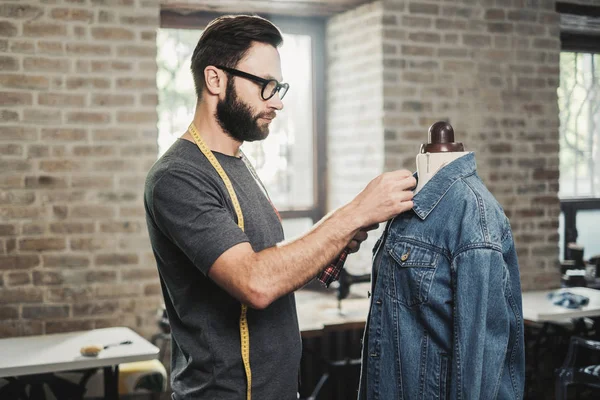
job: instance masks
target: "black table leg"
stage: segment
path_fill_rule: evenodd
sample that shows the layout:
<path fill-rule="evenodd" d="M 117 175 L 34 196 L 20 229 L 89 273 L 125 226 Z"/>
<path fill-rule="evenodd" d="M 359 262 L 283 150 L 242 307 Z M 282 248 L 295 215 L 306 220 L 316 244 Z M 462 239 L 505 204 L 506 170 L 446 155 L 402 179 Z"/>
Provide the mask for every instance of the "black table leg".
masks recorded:
<path fill-rule="evenodd" d="M 104 367 L 104 384 L 105 400 L 119 400 L 118 385 L 119 367 L 116 365 L 112 367 Z"/>

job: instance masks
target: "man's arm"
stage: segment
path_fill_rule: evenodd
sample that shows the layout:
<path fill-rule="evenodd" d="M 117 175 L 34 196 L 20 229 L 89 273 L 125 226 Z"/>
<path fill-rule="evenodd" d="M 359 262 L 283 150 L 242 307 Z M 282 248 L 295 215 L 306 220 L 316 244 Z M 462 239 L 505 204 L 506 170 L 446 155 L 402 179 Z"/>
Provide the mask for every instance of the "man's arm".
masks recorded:
<path fill-rule="evenodd" d="M 352 201 L 324 218 L 311 231 L 297 239 L 259 252 L 254 252 L 249 243 L 241 243 L 232 247 L 223 253 L 213 264 L 208 273 L 209 277 L 240 301 L 254 308 L 261 309 L 266 307 L 278 298 L 303 286 L 321 271 L 356 237 L 361 238 L 360 230 L 385 221 L 396 215 L 412 208 L 412 188 L 417 184 L 409 171 L 396 171 L 383 174 L 376 178 Z"/>

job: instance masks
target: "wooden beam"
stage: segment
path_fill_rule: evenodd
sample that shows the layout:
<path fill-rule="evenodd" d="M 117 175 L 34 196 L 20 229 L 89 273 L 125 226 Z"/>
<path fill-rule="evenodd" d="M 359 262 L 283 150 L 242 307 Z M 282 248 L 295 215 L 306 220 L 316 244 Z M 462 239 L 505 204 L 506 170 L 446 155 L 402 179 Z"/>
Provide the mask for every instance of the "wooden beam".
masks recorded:
<path fill-rule="evenodd" d="M 161 9 L 175 11 L 182 13 L 188 13 L 202 11 L 216 13 L 248 13 L 307 17 L 308 16 L 319 16 L 324 17 L 329 16 L 349 10 L 374 0 L 161 0 Z"/>

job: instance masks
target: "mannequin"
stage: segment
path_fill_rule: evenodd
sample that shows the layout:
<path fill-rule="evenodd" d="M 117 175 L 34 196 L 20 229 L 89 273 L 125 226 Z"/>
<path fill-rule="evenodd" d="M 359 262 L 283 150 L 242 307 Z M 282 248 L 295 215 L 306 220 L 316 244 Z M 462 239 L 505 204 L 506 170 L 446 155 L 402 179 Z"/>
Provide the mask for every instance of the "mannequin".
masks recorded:
<path fill-rule="evenodd" d="M 421 189 L 435 174 L 439 170 L 451 162 L 469 153 L 465 151 L 462 143 L 454 142 L 454 132 L 452 126 L 448 123 L 443 121 L 439 121 L 430 126 L 428 133 L 428 144 L 421 144 L 420 154 L 417 155 L 416 160 L 418 180 L 417 186 L 414 193 L 418 193 Z"/>

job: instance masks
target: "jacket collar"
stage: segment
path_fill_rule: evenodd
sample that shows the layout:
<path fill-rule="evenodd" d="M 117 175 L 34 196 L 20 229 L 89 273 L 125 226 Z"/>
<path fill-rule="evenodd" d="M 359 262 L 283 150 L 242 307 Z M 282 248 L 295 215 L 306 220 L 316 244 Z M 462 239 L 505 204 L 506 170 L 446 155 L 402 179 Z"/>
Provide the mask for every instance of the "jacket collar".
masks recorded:
<path fill-rule="evenodd" d="M 423 221 L 427 217 L 440 201 L 455 182 L 476 172 L 476 165 L 474 153 L 470 153 L 459 158 L 453 161 L 438 171 L 431 179 L 413 198 L 413 210 Z M 417 180 L 419 174 L 414 173 Z"/>

